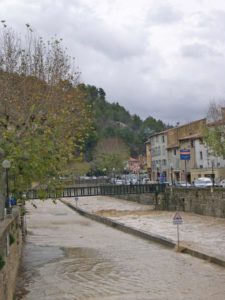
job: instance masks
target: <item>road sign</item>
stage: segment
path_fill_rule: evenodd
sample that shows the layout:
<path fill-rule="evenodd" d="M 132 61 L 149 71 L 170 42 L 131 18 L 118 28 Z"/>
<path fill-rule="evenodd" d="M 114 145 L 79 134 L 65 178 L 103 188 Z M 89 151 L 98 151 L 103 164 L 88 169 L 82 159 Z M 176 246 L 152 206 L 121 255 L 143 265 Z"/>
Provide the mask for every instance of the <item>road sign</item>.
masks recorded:
<path fill-rule="evenodd" d="M 76 206 L 77 208 L 78 204 L 78 200 L 79 200 L 78 196 L 75 196 Z"/>
<path fill-rule="evenodd" d="M 181 216 L 178 211 L 177 211 L 174 216 L 173 219 L 173 224 L 176 225 L 177 225 L 177 245 L 179 250 L 179 245 L 180 241 L 178 240 L 180 240 L 179 235 L 179 225 L 183 223 L 182 217 Z"/>
<path fill-rule="evenodd" d="M 179 225 L 183 223 L 183 221 L 181 215 L 180 216 L 179 212 L 176 212 L 173 218 L 173 224 L 175 225 Z"/>
<path fill-rule="evenodd" d="M 190 149 L 181 149 L 180 152 L 180 160 L 190 160 L 190 154 L 191 156 L 190 152 Z"/>

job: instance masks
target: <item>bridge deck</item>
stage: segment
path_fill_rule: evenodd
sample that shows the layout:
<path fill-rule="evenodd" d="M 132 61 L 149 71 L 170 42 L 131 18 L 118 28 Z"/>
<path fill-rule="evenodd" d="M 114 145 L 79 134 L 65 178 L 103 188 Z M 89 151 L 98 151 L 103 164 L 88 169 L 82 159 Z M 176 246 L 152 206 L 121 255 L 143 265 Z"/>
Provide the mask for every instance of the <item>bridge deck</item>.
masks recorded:
<path fill-rule="evenodd" d="M 46 191 L 46 194 L 47 198 L 79 197 L 86 196 L 110 195 L 117 195 L 134 194 L 153 193 L 157 194 L 165 191 L 165 185 L 163 184 L 146 184 L 144 185 L 104 185 L 98 186 L 76 187 L 68 187 L 63 189 L 65 190 L 59 190 L 48 192 L 50 191 Z M 33 190 L 28 193 L 27 197 L 30 199 L 37 199 L 39 198 L 39 194 L 38 190 Z"/>

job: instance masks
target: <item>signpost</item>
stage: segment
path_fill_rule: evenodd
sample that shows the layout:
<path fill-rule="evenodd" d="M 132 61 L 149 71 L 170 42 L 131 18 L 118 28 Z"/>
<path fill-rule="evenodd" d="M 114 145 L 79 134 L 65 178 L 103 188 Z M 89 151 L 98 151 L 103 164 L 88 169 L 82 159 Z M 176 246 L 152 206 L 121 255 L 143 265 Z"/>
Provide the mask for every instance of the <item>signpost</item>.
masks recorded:
<path fill-rule="evenodd" d="M 190 155 L 191 157 L 190 153 L 190 149 L 181 149 L 180 152 L 180 160 L 190 160 Z"/>
<path fill-rule="evenodd" d="M 173 224 L 176 225 L 177 225 L 177 236 L 178 250 L 179 248 L 179 225 L 183 223 L 182 217 L 181 216 L 179 212 L 177 211 L 174 216 L 173 219 Z"/>
<path fill-rule="evenodd" d="M 190 160 L 191 156 L 190 151 L 190 149 L 181 149 L 180 152 L 180 160 L 184 160 L 185 162 L 185 176 L 186 188 L 187 186 L 187 160 Z"/>

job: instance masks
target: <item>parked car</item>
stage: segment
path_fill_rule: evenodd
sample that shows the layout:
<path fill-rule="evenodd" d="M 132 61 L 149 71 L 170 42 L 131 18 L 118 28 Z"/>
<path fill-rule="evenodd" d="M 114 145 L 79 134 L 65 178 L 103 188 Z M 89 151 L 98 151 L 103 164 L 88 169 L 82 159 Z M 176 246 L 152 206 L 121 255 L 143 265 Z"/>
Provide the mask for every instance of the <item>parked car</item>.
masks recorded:
<path fill-rule="evenodd" d="M 225 179 L 224 179 L 220 181 L 219 186 L 225 188 Z"/>
<path fill-rule="evenodd" d="M 148 178 L 143 178 L 141 182 L 143 184 L 149 184 L 150 183 L 150 179 Z"/>
<path fill-rule="evenodd" d="M 165 184 L 167 186 L 172 186 L 172 182 L 168 181 L 164 181 L 163 184 Z"/>
<path fill-rule="evenodd" d="M 196 187 L 203 188 L 207 187 L 211 187 L 213 184 L 211 179 L 206 177 L 202 177 L 197 179 L 194 181 L 194 186 Z"/>
<path fill-rule="evenodd" d="M 118 185 L 123 185 L 124 183 L 125 182 L 121 179 L 116 179 L 115 184 Z"/>
<path fill-rule="evenodd" d="M 191 184 L 189 182 L 183 181 L 177 181 L 179 182 L 175 182 L 175 186 L 178 187 L 191 187 Z"/>

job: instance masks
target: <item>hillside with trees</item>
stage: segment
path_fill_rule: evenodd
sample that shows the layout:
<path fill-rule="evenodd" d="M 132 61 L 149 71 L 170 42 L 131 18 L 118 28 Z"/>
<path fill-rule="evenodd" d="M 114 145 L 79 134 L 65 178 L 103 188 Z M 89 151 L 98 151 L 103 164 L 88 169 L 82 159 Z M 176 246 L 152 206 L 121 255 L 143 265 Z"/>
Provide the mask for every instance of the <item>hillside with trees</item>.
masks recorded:
<path fill-rule="evenodd" d="M 145 142 L 152 133 L 159 132 L 171 126 L 164 124 L 161 120 L 157 120 L 150 116 L 143 121 L 137 114 L 132 115 L 122 106 L 118 103 L 109 103 L 106 98 L 106 95 L 103 89 L 88 85 L 80 84 L 79 87 L 86 95 L 86 100 L 92 112 L 93 116 L 95 131 L 89 138 L 86 145 L 86 159 L 90 160 L 94 159 L 96 146 L 99 142 L 99 141 L 111 138 L 115 138 L 119 139 L 128 147 L 130 156 L 136 157 L 145 152 Z"/>

